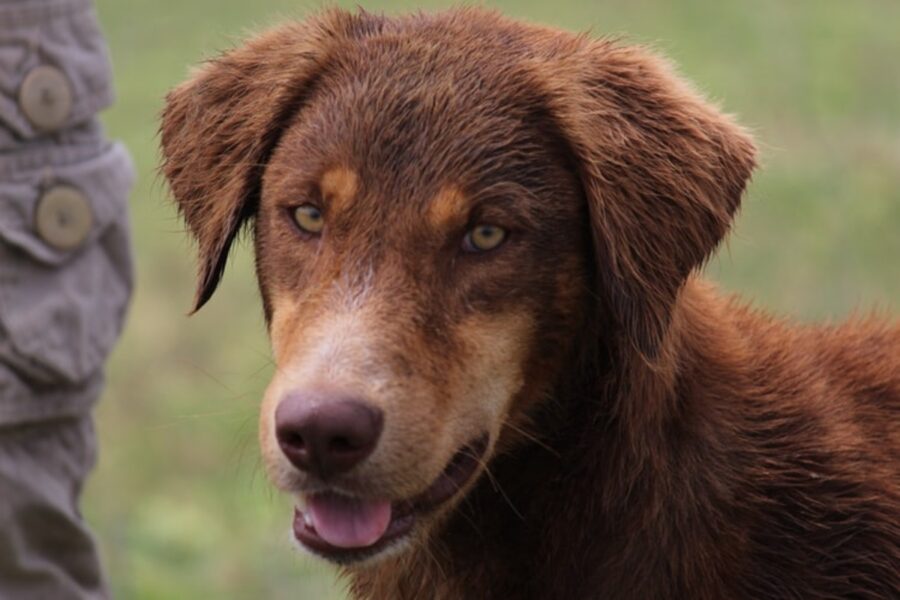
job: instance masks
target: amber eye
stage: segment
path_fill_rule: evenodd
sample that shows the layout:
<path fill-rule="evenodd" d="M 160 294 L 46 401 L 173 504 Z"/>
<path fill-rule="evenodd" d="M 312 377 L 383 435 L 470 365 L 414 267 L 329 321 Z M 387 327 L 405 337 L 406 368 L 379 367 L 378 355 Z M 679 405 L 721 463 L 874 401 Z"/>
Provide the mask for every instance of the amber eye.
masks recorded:
<path fill-rule="evenodd" d="M 304 231 L 311 234 L 317 234 L 322 231 L 324 224 L 324 219 L 320 210 L 314 206 L 306 204 L 294 209 L 293 214 L 294 222 Z"/>
<path fill-rule="evenodd" d="M 466 235 L 464 242 L 465 249 L 471 252 L 483 252 L 495 249 L 503 243 L 507 236 L 507 231 L 501 227 L 485 224 L 479 224 L 470 230 Z"/>

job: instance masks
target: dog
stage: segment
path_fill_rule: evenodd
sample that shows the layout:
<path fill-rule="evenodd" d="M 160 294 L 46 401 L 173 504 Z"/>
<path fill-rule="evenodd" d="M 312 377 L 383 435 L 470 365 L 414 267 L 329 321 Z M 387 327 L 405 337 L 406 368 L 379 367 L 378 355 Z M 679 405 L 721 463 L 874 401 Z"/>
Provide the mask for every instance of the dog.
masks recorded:
<path fill-rule="evenodd" d="M 463 9 L 395 17 L 331 10 L 269 31 L 205 64 L 168 96 L 161 120 L 162 170 L 199 251 L 198 310 L 213 294 L 238 231 L 252 226 L 260 293 L 277 369 L 261 402 L 260 449 L 273 485 L 298 499 L 291 530 L 299 546 L 341 567 L 356 598 L 577 599 L 900 598 L 900 326 L 881 318 L 860 318 L 835 326 L 793 326 L 723 295 L 697 273 L 729 230 L 757 158 L 752 136 L 700 96 L 651 50 L 514 21 L 484 9 Z"/>

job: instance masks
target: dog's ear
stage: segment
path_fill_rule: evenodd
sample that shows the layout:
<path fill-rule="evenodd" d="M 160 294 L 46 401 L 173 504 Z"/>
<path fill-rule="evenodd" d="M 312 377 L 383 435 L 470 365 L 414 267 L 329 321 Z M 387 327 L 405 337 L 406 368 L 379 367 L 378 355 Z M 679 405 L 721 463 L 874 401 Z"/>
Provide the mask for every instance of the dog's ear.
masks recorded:
<path fill-rule="evenodd" d="M 263 170 L 284 129 L 308 97 L 332 49 L 348 37 L 363 34 L 379 27 L 382 19 L 361 11 L 355 15 L 333 9 L 302 22 L 276 28 L 205 64 L 192 78 L 169 93 L 162 116 L 161 135 L 163 158 L 162 171 L 168 180 L 180 213 L 197 242 L 199 251 L 199 277 L 194 309 L 199 309 L 213 293 L 222 275 L 231 244 L 242 227 L 257 211 Z"/>
<path fill-rule="evenodd" d="M 676 76 L 664 61 L 643 48 L 620 46 L 612 42 L 579 40 L 577 48 L 543 77 L 550 84 L 551 112 L 571 148 L 587 196 L 600 287 L 623 340 L 651 360 L 659 352 L 679 290 L 693 270 L 704 262 L 728 230 L 755 163 L 755 148 L 748 134 L 707 103 Z"/>

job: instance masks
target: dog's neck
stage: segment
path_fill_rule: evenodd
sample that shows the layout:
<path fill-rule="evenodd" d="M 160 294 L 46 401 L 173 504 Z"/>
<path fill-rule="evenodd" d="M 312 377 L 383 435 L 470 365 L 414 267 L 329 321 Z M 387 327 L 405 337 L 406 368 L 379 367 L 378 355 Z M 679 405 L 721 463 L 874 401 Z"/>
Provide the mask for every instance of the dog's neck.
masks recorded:
<path fill-rule="evenodd" d="M 644 552 L 649 543 L 666 544 L 671 531 L 662 515 L 677 519 L 679 507 L 671 504 L 690 500 L 692 509 L 717 500 L 697 496 L 706 486 L 694 485 L 661 457 L 677 456 L 688 463 L 696 459 L 716 463 L 717 440 L 701 439 L 692 429 L 706 422 L 698 407 L 680 405 L 682 374 L 697 364 L 714 359 L 727 367 L 738 359 L 733 349 L 717 348 L 712 324 L 720 317 L 708 313 L 716 307 L 715 293 L 700 281 L 691 280 L 681 292 L 664 345 L 654 362 L 634 353 L 599 381 L 565 385 L 565 397 L 545 406 L 548 413 L 536 419 L 554 426 L 540 438 L 493 459 L 489 471 L 424 546 L 371 568 L 351 573 L 351 588 L 359 598 L 459 598 L 463 597 L 502 598 L 582 598 L 590 583 L 576 565 L 608 563 L 609 569 L 597 569 L 627 581 L 639 574 L 627 571 L 629 564 L 647 564 L 646 557 L 631 557 L 634 552 Z M 672 443 L 683 444 L 673 451 Z"/>

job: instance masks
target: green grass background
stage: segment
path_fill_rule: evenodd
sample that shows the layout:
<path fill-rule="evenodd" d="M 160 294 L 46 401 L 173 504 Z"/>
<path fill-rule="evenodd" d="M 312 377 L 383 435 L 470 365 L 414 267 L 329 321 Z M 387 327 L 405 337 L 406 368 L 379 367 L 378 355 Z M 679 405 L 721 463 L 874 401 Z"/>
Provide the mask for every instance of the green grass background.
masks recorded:
<path fill-rule="evenodd" d="M 246 245 L 236 253 L 217 296 L 198 316 L 186 319 L 193 289 L 194 252 L 166 198 L 165 184 L 155 176 L 157 117 L 165 91 L 186 77 L 189 66 L 265 26 L 315 10 L 316 3 L 273 0 L 98 0 L 98 10 L 112 49 L 119 101 L 103 116 L 112 137 L 125 141 L 136 159 L 140 177 L 131 199 L 138 281 L 127 329 L 109 367 L 109 384 L 97 414 L 102 457 L 86 492 L 85 513 L 98 534 L 115 594 L 126 599 L 262 598 L 323 599 L 345 597 L 331 570 L 294 553 L 289 540 L 290 502 L 269 490 L 258 461 L 255 420 L 258 400 L 272 370 Z M 894 0 L 684 0 L 616 0 L 585 2 L 490 2 L 513 16 L 650 43 L 677 60 L 684 74 L 756 132 L 763 158 L 732 239 L 706 271 L 723 285 L 779 313 L 801 319 L 839 319 L 857 308 L 900 309 L 900 4 Z M 392 11 L 447 6 L 447 2 L 363 2 L 367 9 Z"/>

